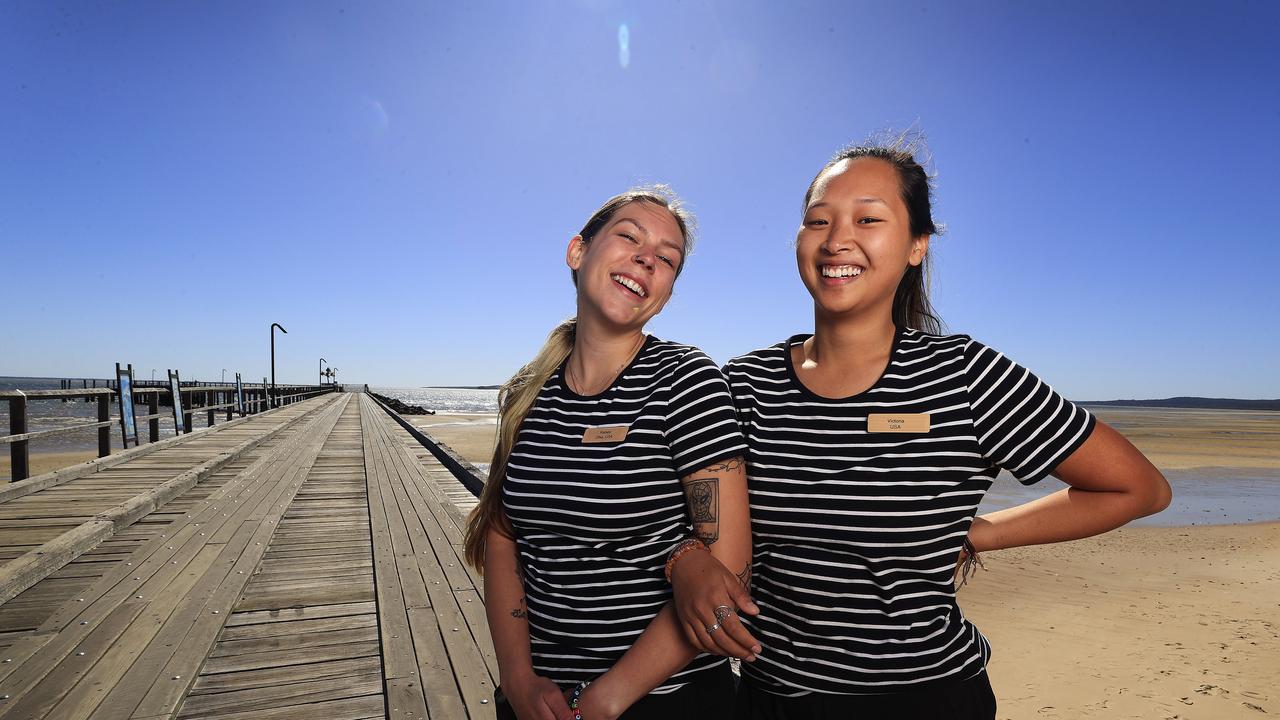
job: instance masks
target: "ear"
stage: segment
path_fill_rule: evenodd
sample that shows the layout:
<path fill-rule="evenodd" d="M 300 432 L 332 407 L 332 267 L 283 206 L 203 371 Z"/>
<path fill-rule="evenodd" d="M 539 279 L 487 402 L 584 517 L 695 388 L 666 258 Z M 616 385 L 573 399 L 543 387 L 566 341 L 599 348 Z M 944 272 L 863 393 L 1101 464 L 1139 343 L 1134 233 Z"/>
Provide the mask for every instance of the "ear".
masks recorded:
<path fill-rule="evenodd" d="M 571 270 L 576 271 L 580 268 L 583 256 L 586 250 L 587 244 L 581 235 L 575 235 L 569 242 L 566 253 L 566 264 Z"/>
<path fill-rule="evenodd" d="M 909 264 L 912 266 L 918 266 L 923 262 L 928 250 L 930 237 L 927 233 L 916 237 L 913 241 L 909 257 Z"/>

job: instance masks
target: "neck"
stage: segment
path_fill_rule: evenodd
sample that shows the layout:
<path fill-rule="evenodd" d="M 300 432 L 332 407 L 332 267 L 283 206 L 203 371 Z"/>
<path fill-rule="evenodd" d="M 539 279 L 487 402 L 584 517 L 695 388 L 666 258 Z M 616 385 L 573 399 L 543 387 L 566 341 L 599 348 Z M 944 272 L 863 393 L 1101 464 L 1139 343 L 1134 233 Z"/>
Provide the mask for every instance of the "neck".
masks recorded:
<path fill-rule="evenodd" d="M 891 350 L 896 330 L 889 313 L 863 313 L 852 316 L 834 316 L 815 309 L 815 331 L 809 347 L 809 357 L 827 368 L 838 367 L 858 367 L 870 362 L 882 361 Z"/>
<path fill-rule="evenodd" d="M 602 327 L 598 324 L 580 316 L 575 336 L 574 346 L 566 367 L 575 382 L 575 391 L 581 394 L 593 394 L 607 388 L 632 358 L 643 343 L 644 337 L 643 330 L 638 328 L 620 332 Z"/>

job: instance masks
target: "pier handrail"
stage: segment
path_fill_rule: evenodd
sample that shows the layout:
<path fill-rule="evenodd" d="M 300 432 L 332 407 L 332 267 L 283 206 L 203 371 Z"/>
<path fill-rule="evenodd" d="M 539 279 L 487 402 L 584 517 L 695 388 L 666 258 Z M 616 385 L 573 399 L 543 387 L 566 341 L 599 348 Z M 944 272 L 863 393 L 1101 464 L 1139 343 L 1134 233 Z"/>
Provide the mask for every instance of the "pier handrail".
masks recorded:
<path fill-rule="evenodd" d="M 10 482 L 25 480 L 30 476 L 29 443 L 33 440 L 96 429 L 98 433 L 98 458 L 111 455 L 111 426 L 122 421 L 118 413 L 113 419 L 109 408 L 119 391 L 110 386 L 78 389 L 16 390 L 0 390 L 0 400 L 9 402 L 10 433 L 0 436 L 0 445 L 8 445 L 10 452 Z M 204 383 L 182 383 L 178 390 L 182 397 L 182 428 L 174 431 L 192 433 L 195 414 L 206 412 L 208 426 L 215 425 L 215 411 L 226 410 L 226 420 L 230 421 L 237 406 L 234 393 L 237 389 L 236 385 Z M 74 400 L 80 398 L 97 402 L 97 421 L 79 422 L 63 427 L 32 431 L 28 429 L 27 404 L 29 400 Z M 134 415 L 134 423 L 149 422 L 149 442 L 159 441 L 159 419 L 169 415 L 158 410 L 161 397 L 169 397 L 172 405 L 172 391 L 169 387 L 144 385 L 131 388 L 131 396 L 148 397 L 147 415 Z M 341 385 L 278 385 L 275 404 L 288 404 L 331 392 L 341 392 Z M 253 414 L 269 409 L 269 387 L 264 384 L 241 384 L 252 397 L 245 399 L 245 412 Z M 209 402 L 218 392 L 231 401 L 219 403 Z M 204 404 L 196 406 L 194 400 L 197 395 L 203 395 Z"/>

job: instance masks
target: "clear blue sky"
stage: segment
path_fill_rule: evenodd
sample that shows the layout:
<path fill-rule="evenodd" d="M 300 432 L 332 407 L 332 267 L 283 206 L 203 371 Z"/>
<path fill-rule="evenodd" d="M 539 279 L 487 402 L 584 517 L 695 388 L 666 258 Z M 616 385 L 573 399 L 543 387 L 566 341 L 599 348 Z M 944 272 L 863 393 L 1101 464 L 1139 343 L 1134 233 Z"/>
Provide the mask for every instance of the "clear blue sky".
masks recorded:
<path fill-rule="evenodd" d="M 812 328 L 810 301 L 797 277 L 791 246 L 805 184 L 836 148 L 882 128 L 917 125 L 928 134 L 937 172 L 937 215 L 950 230 L 935 242 L 935 300 L 950 328 L 993 344 L 1077 399 L 1180 395 L 1280 397 L 1276 209 L 1280 158 L 1279 7 L 1273 3 L 943 3 L 537 2 L 515 3 L 49 3 L 0 3 L 0 251 L 6 299 L 0 327 L 0 374 L 106 377 L 116 361 L 214 379 L 223 367 L 258 379 L 268 372 L 268 325 L 277 320 L 290 331 L 276 343 L 280 380 L 307 381 L 324 355 L 347 381 L 389 385 L 500 383 L 535 351 L 550 326 L 573 311 L 563 246 L 602 199 L 637 182 L 667 181 L 689 200 L 701 219 L 701 241 L 653 333 L 701 346 L 718 361 Z M 619 26 L 629 33 L 629 65 L 620 63 Z"/>

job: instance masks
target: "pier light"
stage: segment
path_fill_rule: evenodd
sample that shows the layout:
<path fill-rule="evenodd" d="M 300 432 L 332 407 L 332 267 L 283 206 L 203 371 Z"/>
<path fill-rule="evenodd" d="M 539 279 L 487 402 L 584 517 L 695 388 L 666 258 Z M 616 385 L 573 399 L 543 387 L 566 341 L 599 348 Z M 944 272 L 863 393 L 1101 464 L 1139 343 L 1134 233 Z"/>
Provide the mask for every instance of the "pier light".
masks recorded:
<path fill-rule="evenodd" d="M 274 344 L 275 330 L 278 328 L 282 333 L 287 334 L 287 330 L 283 326 L 278 323 L 272 323 L 270 330 L 271 342 L 271 407 L 278 407 L 278 398 L 276 390 L 275 365 L 275 353 Z"/>

